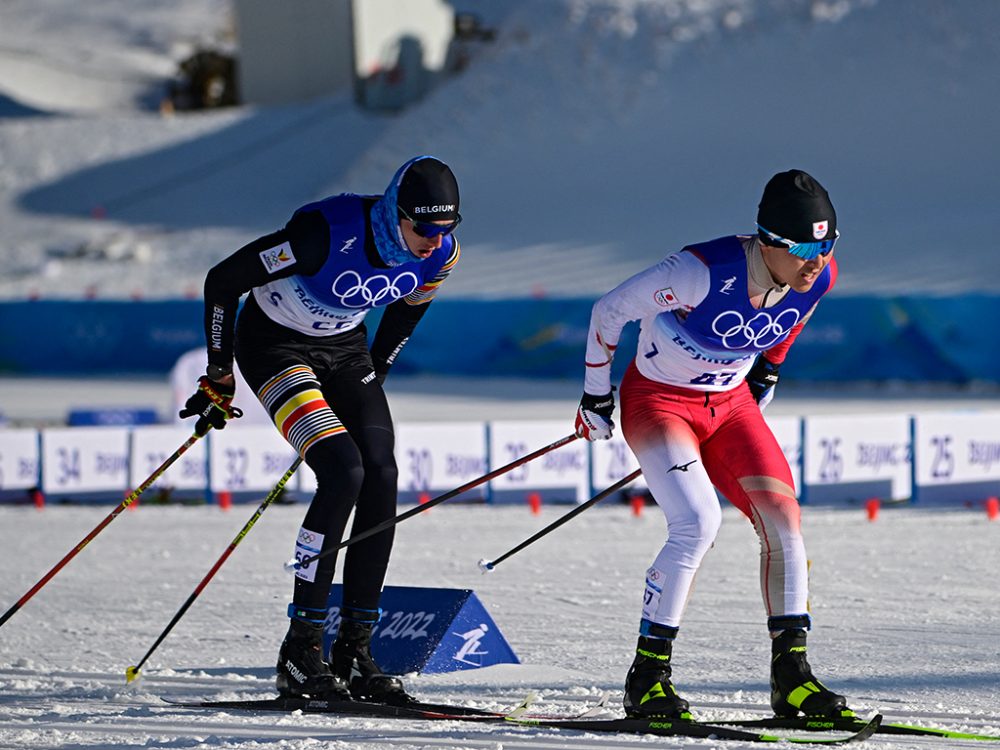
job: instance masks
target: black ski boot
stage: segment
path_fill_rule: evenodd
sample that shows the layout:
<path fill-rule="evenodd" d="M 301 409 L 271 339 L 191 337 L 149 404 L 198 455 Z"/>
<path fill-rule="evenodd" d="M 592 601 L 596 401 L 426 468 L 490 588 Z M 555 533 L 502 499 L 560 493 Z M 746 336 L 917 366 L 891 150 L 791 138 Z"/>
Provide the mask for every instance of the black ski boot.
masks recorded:
<path fill-rule="evenodd" d="M 644 718 L 653 717 L 690 720 L 689 703 L 678 695 L 671 681 L 672 670 L 670 664 L 673 639 L 639 636 L 636 655 L 626 678 L 623 703 L 627 716 Z"/>
<path fill-rule="evenodd" d="M 279 652 L 276 683 L 279 694 L 283 697 L 306 697 L 319 700 L 352 700 L 347 684 L 332 673 L 329 666 L 322 658 L 323 651 L 322 640 L 324 629 L 322 622 L 314 622 L 293 618 Z"/>
<path fill-rule="evenodd" d="M 806 631 L 802 629 L 786 629 L 772 641 L 771 684 L 771 705 L 776 715 L 782 717 L 794 717 L 800 712 L 807 716 L 836 717 L 853 717 L 853 712 L 847 708 L 846 698 L 829 690 L 816 679 L 806 658 Z"/>
<path fill-rule="evenodd" d="M 351 695 L 357 700 L 397 705 L 415 703 L 416 699 L 406 693 L 402 681 L 397 677 L 383 673 L 372 657 L 370 650 L 373 628 L 379 617 L 379 611 L 350 609 L 345 607 L 342 611 L 342 619 L 337 637 L 331 648 L 330 661 L 332 670 L 336 677 L 349 687 Z"/>

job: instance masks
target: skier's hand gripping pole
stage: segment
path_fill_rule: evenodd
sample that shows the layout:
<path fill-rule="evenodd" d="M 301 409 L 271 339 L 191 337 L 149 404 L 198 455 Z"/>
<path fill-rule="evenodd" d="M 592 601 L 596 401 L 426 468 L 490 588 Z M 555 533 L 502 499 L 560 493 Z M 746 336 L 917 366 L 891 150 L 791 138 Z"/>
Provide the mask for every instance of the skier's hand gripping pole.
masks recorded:
<path fill-rule="evenodd" d="M 641 470 L 637 469 L 585 502 L 577 506 L 543 529 L 492 561 L 482 559 L 477 563 L 483 573 L 491 572 L 500 563 L 567 522 L 584 511 L 621 489 L 634 480 L 640 475 Z"/>
<path fill-rule="evenodd" d="M 137 664 L 126 669 L 126 683 L 130 683 L 137 678 L 142 667 L 160 644 L 190 607 L 217 572 L 264 512 L 281 493 L 284 487 L 302 462 L 301 456 L 294 461 L 213 566 L 177 612 L 151 647 Z"/>
<path fill-rule="evenodd" d="M 554 450 L 564 446 L 579 438 L 576 434 L 571 434 L 463 485 L 366 530 L 316 555 L 299 560 L 291 559 L 284 564 L 285 571 L 294 572 L 309 565 L 350 545 L 386 530 L 411 517 L 489 481 Z"/>
<path fill-rule="evenodd" d="M 131 493 L 106 517 L 27 592 L 9 609 L 0 618 L 0 627 L 5 623 L 53 577 L 67 564 L 112 521 L 128 507 L 147 489 L 182 455 L 204 434 L 195 433 L 170 456 L 137 488 Z"/>

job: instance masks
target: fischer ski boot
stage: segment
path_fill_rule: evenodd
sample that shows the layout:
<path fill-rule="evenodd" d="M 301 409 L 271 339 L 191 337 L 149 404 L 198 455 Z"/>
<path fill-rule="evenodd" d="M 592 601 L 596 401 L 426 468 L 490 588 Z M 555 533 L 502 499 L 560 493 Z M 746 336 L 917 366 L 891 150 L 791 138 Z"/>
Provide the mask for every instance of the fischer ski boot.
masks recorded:
<path fill-rule="evenodd" d="M 636 718 L 646 718 L 653 717 L 690 720 L 689 703 L 678 695 L 671 681 L 672 670 L 670 664 L 673 639 L 650 637 L 641 634 L 638 640 L 635 657 L 626 678 L 623 702 L 627 717 Z M 675 633 L 677 629 L 669 629 Z"/>
<path fill-rule="evenodd" d="M 293 617 L 279 652 L 276 685 L 281 697 L 306 697 L 318 700 L 352 700 L 347 684 L 332 673 L 329 666 L 322 658 L 322 641 L 324 629 L 323 621 L 304 620 Z M 299 613 L 306 611 L 311 614 L 317 611 L 298 608 Z"/>
<path fill-rule="evenodd" d="M 380 615 L 380 610 L 363 610 L 344 607 L 341 613 L 342 617 L 338 634 L 331 648 L 330 661 L 332 670 L 336 677 L 349 687 L 350 693 L 356 700 L 397 705 L 415 703 L 416 699 L 406 693 L 402 681 L 397 677 L 385 674 L 374 661 L 370 651 L 373 628 Z"/>
<path fill-rule="evenodd" d="M 806 630 L 797 628 L 783 630 L 772 642 L 772 654 L 770 684 L 771 688 L 771 706 L 778 717 L 794 717 L 800 712 L 807 716 L 834 717 L 854 717 L 854 712 L 847 708 L 846 698 L 829 690 L 816 679 L 806 658 Z"/>

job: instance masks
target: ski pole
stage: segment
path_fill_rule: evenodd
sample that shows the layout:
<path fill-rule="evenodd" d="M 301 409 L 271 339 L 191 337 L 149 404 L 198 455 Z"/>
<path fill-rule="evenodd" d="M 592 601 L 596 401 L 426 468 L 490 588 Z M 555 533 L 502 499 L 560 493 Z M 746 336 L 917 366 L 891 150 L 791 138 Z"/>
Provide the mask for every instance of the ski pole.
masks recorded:
<path fill-rule="evenodd" d="M 571 434 L 467 483 L 360 533 L 316 555 L 298 560 L 292 559 L 283 564 L 286 571 L 293 572 L 359 541 L 381 532 L 413 516 L 461 494 L 547 453 L 570 443 L 579 437 L 575 434 Z"/>
<path fill-rule="evenodd" d="M 55 575 L 70 561 L 112 521 L 128 507 L 165 472 L 167 468 L 189 449 L 200 437 L 196 432 L 170 456 L 137 488 L 131 493 L 75 547 L 68 553 L 19 600 L 0 617 L 0 627 L 5 623 Z"/>
<path fill-rule="evenodd" d="M 139 676 L 140 670 L 156 649 L 186 612 L 235 549 L 268 507 L 280 494 L 285 485 L 302 462 L 302 457 L 298 456 L 233 540 L 224 552 L 180 608 L 154 643 L 142 658 L 137 665 L 126 667 L 126 684 L 130 683 Z"/>
<path fill-rule="evenodd" d="M 642 469 L 637 469 L 630 474 L 610 486 L 587 501 L 581 504 L 529 538 L 492 561 L 481 559 L 478 564 L 483 573 L 491 572 L 500 563 L 536 541 L 625 486 L 640 475 Z"/>

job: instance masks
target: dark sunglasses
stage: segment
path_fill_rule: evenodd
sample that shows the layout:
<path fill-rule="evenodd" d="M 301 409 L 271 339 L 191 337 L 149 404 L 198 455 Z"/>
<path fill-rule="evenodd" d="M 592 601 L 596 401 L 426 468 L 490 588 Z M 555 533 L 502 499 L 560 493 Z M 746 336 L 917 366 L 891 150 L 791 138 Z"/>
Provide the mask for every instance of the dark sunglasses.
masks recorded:
<path fill-rule="evenodd" d="M 813 242 L 797 242 L 780 237 L 757 224 L 757 229 L 771 241 L 766 243 L 776 247 L 785 246 L 789 253 L 805 260 L 811 260 L 820 255 L 828 255 L 834 248 L 836 242 L 840 235 L 839 231 L 835 231 L 835 236 L 831 239 Z"/>
<path fill-rule="evenodd" d="M 399 218 L 404 218 L 411 222 L 414 233 L 423 238 L 427 239 L 442 236 L 446 236 L 454 232 L 462 220 L 461 214 L 456 214 L 456 219 L 451 223 L 446 225 L 416 220 L 409 216 L 405 210 L 398 206 Z"/>

